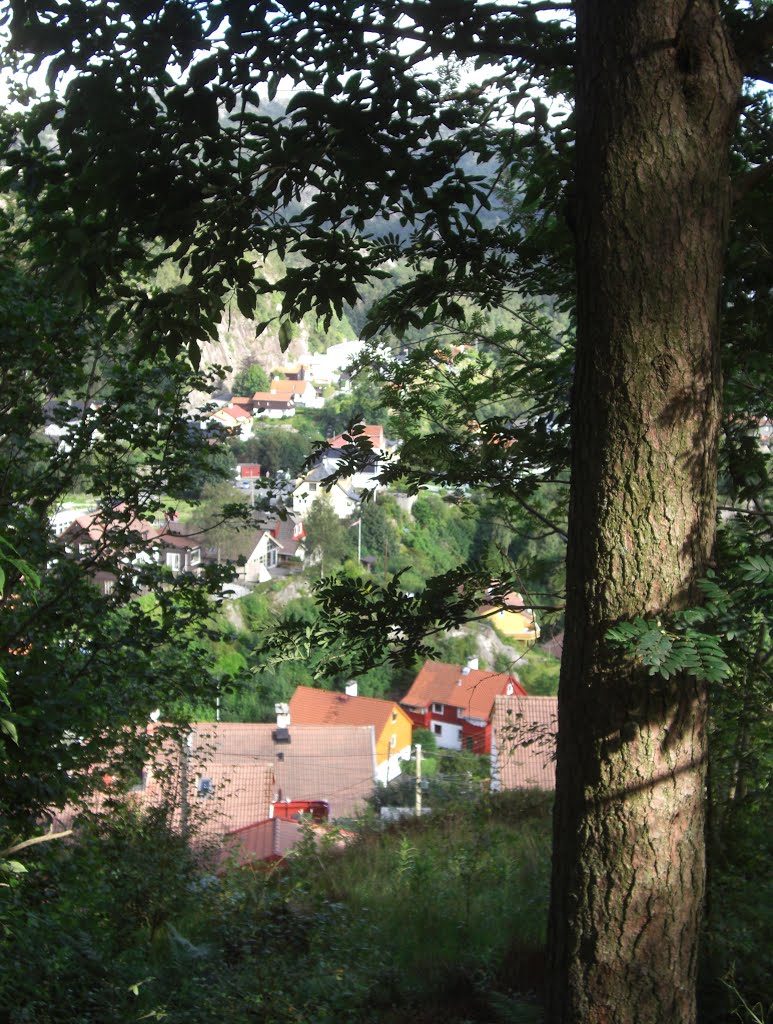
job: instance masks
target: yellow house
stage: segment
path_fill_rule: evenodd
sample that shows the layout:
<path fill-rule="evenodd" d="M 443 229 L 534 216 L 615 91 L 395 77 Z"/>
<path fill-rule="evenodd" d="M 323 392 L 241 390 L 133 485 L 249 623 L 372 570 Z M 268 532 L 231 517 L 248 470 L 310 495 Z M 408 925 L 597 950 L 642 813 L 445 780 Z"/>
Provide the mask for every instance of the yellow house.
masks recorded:
<path fill-rule="evenodd" d="M 506 595 L 502 606 L 485 605 L 478 609 L 478 614 L 489 615 L 489 621 L 498 633 L 510 640 L 533 644 L 540 636 L 540 629 L 532 610 L 525 607 L 521 595 L 514 593 Z"/>
<path fill-rule="evenodd" d="M 357 682 L 350 682 L 346 688 L 346 693 L 327 691 L 305 686 L 297 686 L 290 703 L 290 719 L 293 724 L 326 725 L 373 725 L 375 734 L 376 760 L 376 778 L 384 784 L 401 774 L 400 761 L 410 759 L 413 727 L 410 717 L 395 703 L 387 700 L 357 696 Z"/>

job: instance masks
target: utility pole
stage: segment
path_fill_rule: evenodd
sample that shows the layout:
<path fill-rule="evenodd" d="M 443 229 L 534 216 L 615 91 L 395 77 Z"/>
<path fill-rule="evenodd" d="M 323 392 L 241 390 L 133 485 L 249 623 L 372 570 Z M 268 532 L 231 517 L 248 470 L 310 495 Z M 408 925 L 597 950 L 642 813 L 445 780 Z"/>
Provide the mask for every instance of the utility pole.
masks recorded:
<path fill-rule="evenodd" d="M 420 818 L 422 811 L 421 776 L 421 766 L 422 748 L 421 744 L 415 744 L 416 760 L 415 795 L 415 816 Z"/>
<path fill-rule="evenodd" d="M 181 805 L 180 829 L 183 836 L 187 835 L 188 829 L 188 816 L 189 812 L 188 793 L 188 752 L 192 737 L 191 733 L 182 740 L 180 767 Z"/>

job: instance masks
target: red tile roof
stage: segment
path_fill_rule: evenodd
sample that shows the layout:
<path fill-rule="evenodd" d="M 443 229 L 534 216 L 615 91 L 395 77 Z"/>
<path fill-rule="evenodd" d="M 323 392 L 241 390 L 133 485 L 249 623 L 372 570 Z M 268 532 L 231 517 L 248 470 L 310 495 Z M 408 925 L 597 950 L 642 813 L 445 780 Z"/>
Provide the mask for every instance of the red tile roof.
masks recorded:
<path fill-rule="evenodd" d="M 143 771 L 143 784 L 120 798 L 135 802 L 140 807 L 156 807 L 168 802 L 171 809 L 171 825 L 177 828 L 181 827 L 183 816 L 183 785 L 187 794 L 185 812 L 194 839 L 214 838 L 269 817 L 274 787 L 273 765 L 267 760 L 238 764 L 213 761 L 201 751 L 197 753 L 186 750 L 184 758 L 180 743 L 167 739 Z M 108 809 L 110 800 L 116 795 L 108 791 L 95 793 L 87 805 L 92 812 L 101 813 Z M 78 810 L 70 806 L 57 815 L 57 820 L 69 828 Z"/>
<path fill-rule="evenodd" d="M 516 675 L 476 669 L 467 669 L 456 665 L 428 660 L 421 669 L 409 691 L 400 702 L 404 707 L 427 708 L 432 702 L 462 709 L 468 717 L 486 721 L 490 716 L 495 696 L 509 692 L 525 695 L 525 691 Z"/>
<path fill-rule="evenodd" d="M 193 726 L 193 750 L 207 751 L 206 758 L 217 762 L 247 764 L 257 761 L 267 761 L 272 764 L 275 778 L 274 800 L 324 800 L 330 804 L 332 818 L 357 816 L 365 807 L 365 801 L 373 792 L 375 771 L 375 739 L 373 726 L 367 725 L 313 725 L 291 724 L 289 728 L 289 742 L 281 742 L 277 737 L 277 728 L 274 724 L 221 723 L 198 723 Z"/>
<path fill-rule="evenodd" d="M 92 540 L 99 541 L 111 535 L 124 537 L 128 534 L 128 539 L 136 541 L 154 539 L 162 533 L 147 520 L 137 518 L 134 514 L 130 514 L 128 519 L 120 518 L 128 513 L 126 505 L 122 504 L 114 508 L 115 517 L 111 518 L 102 510 L 85 514 L 76 518 L 60 535 L 60 540 L 66 540 L 84 530 Z"/>
<path fill-rule="evenodd" d="M 251 413 L 247 409 L 242 407 L 241 404 L 233 404 L 226 408 L 221 409 L 213 415 L 227 415 L 234 419 L 252 419 Z"/>
<path fill-rule="evenodd" d="M 353 439 L 347 441 L 342 433 L 328 440 L 328 446 L 331 448 L 341 448 L 352 443 L 358 437 L 365 436 L 369 439 L 373 448 L 383 448 L 385 445 L 384 427 L 380 425 L 362 425 L 355 433 L 347 435 Z"/>
<path fill-rule="evenodd" d="M 374 725 L 377 740 L 384 727 L 390 723 L 392 715 L 395 710 L 404 715 L 394 702 L 363 696 L 351 696 L 338 692 L 327 691 L 305 686 L 297 686 L 290 703 L 290 711 L 291 723 L 303 724 L 352 725 Z"/>
<path fill-rule="evenodd" d="M 557 724 L 557 698 L 544 696 L 496 696 L 493 716 L 492 781 L 495 788 L 555 790 L 555 759 Z"/>
<path fill-rule="evenodd" d="M 297 395 L 302 396 L 308 391 L 312 391 L 312 385 L 307 380 L 299 380 L 276 378 L 271 381 L 271 391 L 283 395 Z"/>
<path fill-rule="evenodd" d="M 147 808 L 168 802 L 172 809 L 171 822 L 176 828 L 181 826 L 184 802 L 193 837 L 216 838 L 268 819 L 275 801 L 299 799 L 327 801 L 331 819 L 353 817 L 364 811 L 367 799 L 373 793 L 376 764 L 373 726 L 290 725 L 290 743 L 278 742 L 274 724 L 236 723 L 194 723 L 184 749 L 178 740 L 166 737 L 143 770 L 143 784 L 124 796 L 109 791 L 95 793 L 88 803 L 89 810 L 98 814 L 108 809 L 110 799 L 130 799 Z M 70 828 L 79 810 L 72 805 L 54 814 L 59 827 Z M 188 801 L 181 800 L 185 780 Z"/>

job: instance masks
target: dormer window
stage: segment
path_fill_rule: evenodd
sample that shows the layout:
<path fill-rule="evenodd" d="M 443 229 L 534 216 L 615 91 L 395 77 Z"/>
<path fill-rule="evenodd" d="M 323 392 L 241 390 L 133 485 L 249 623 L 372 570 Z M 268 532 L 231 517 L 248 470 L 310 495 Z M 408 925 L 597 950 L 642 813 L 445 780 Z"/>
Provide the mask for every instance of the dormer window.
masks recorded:
<path fill-rule="evenodd" d="M 444 704 L 440 703 L 436 703 L 432 702 L 432 712 L 436 714 L 444 714 L 445 710 Z"/>

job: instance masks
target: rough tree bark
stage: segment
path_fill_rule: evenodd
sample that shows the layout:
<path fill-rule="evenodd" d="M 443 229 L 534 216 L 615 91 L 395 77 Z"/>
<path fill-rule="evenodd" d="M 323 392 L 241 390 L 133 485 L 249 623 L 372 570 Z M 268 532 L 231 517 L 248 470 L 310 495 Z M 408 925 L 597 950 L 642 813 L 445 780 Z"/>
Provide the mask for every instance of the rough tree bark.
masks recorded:
<path fill-rule="evenodd" d="M 659 680 L 613 654 L 604 641 L 605 631 L 616 619 L 658 615 L 694 600 L 694 583 L 711 561 L 714 538 L 716 456 L 721 390 L 718 351 L 718 301 L 730 200 L 728 157 L 742 77 L 713 0 L 579 0 L 578 5 L 576 232 L 578 276 L 578 346 L 573 401 L 573 456 L 566 637 L 559 697 L 559 732 L 550 931 L 548 1021 L 647 1024 L 694 1021 L 697 948 L 704 889 L 704 821 L 707 706 L 704 686 L 691 679 Z"/>

